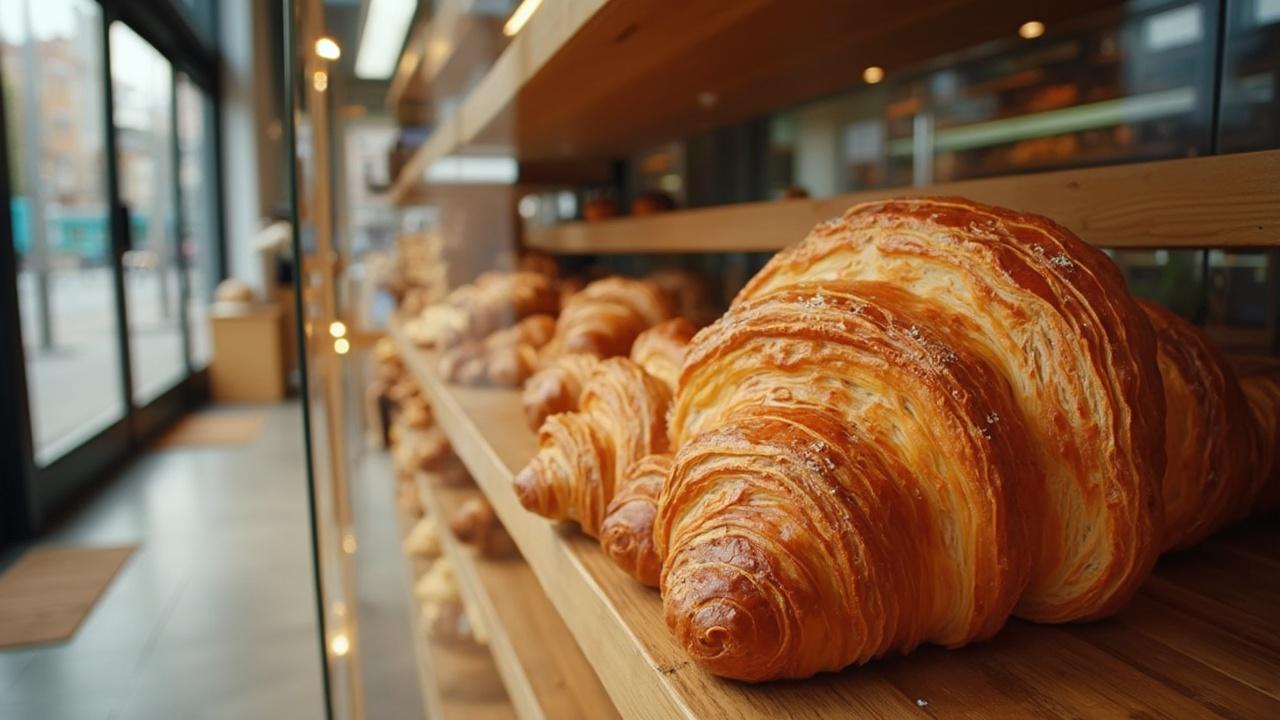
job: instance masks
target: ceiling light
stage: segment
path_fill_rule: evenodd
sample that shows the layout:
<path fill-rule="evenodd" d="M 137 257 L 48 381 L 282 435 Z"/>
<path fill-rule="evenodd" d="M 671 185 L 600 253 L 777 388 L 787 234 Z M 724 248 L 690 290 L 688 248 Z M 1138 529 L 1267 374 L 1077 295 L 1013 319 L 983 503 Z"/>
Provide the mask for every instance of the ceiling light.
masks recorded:
<path fill-rule="evenodd" d="M 1024 23 L 1018 28 L 1018 33 L 1021 38 L 1029 40 L 1037 38 L 1043 35 L 1045 31 L 1045 26 L 1043 22 L 1033 20 Z"/>
<path fill-rule="evenodd" d="M 511 15 L 503 27 L 503 32 L 507 37 L 512 37 L 518 34 L 541 4 L 542 0 L 523 0 Z"/>
<path fill-rule="evenodd" d="M 314 47 L 316 54 L 320 57 L 327 60 L 338 60 L 341 56 L 341 49 L 337 42 L 332 38 L 327 36 L 316 39 Z"/>
<path fill-rule="evenodd" d="M 417 0 L 370 0 L 356 57 L 355 72 L 358 78 L 370 80 L 386 80 L 394 72 L 417 6 Z"/>
<path fill-rule="evenodd" d="M 863 70 L 862 77 L 865 82 L 869 84 L 876 84 L 882 81 L 884 77 L 884 68 L 877 66 L 870 66 Z"/>

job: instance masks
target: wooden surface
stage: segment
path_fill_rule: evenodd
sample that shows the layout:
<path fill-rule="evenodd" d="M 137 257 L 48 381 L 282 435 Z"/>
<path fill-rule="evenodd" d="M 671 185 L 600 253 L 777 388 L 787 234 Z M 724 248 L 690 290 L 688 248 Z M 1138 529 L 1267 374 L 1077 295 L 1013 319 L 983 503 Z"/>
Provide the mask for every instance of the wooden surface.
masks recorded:
<path fill-rule="evenodd" d="M 69 641 L 137 545 L 120 547 L 39 546 L 27 550 L 0 577 L 0 648 Z"/>
<path fill-rule="evenodd" d="M 466 604 L 478 610 L 487 626 L 490 650 L 516 713 L 523 720 L 580 718 L 593 720 L 615 717 L 617 713 L 587 660 L 574 642 L 559 615 L 542 592 L 530 568 L 518 555 L 501 559 L 483 558 L 452 536 L 446 527 L 455 510 L 480 491 L 474 488 L 445 488 L 425 474 L 417 477 L 420 495 L 429 513 L 440 518 L 442 549 L 453 565 Z"/>
<path fill-rule="evenodd" d="M 281 309 L 273 304 L 264 304 L 249 312 L 234 314 L 213 314 L 210 318 L 213 356 L 209 368 L 212 399 L 219 403 L 278 402 L 285 396 L 285 371 Z"/>
<path fill-rule="evenodd" d="M 1224 534 L 1195 549 L 1164 559 L 1135 602 L 1115 619 L 1080 626 L 1036 626 L 1014 620 L 991 642 L 954 651 L 932 648 L 804 681 L 747 685 L 714 678 L 690 663 L 665 629 L 659 595 L 634 583 L 611 563 L 590 539 L 524 511 L 511 488 L 512 476 L 535 452 L 535 437 L 527 430 L 515 390 L 448 387 L 433 374 L 433 357 L 414 348 L 397 332 L 395 337 L 406 362 L 431 399 L 437 418 L 520 548 L 524 556 L 623 715 L 634 718 L 820 718 L 841 716 L 894 717 L 1280 717 L 1280 532 L 1273 517 Z"/>
<path fill-rule="evenodd" d="M 499 677 L 491 655 L 486 647 L 473 642 L 445 642 L 431 638 L 422 623 L 419 600 L 414 596 L 413 588 L 417 580 L 429 570 L 432 561 L 405 554 L 410 624 L 420 688 L 428 718 L 432 720 L 470 720 L 477 717 L 486 720 L 511 720 L 516 716 Z M 397 525 L 402 541 L 414 522 L 397 502 Z"/>
<path fill-rule="evenodd" d="M 550 253 L 601 253 L 770 251 L 798 243 L 816 223 L 835 217 L 855 203 L 895 196 L 957 195 L 1022 211 L 1043 214 L 1073 230 L 1088 243 L 1109 248 L 1260 247 L 1280 244 L 1280 150 L 1114 166 L 942 184 L 924 188 L 900 188 L 862 192 L 821 199 L 801 199 L 743 204 L 589 223 L 579 222 L 527 233 L 527 246 Z"/>

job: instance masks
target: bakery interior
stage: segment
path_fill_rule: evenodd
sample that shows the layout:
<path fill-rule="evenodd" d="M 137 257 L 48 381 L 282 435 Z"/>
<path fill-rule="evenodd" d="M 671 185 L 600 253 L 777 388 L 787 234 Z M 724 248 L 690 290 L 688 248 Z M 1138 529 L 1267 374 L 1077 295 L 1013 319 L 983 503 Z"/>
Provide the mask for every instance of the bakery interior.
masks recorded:
<path fill-rule="evenodd" d="M 811 0 L 2 0 L 0 298 L 7 351 L 1 354 L 0 718 L 354 718 L 1279 717 L 1280 693 L 1280 0 L 1168 0 L 819 2 Z"/>

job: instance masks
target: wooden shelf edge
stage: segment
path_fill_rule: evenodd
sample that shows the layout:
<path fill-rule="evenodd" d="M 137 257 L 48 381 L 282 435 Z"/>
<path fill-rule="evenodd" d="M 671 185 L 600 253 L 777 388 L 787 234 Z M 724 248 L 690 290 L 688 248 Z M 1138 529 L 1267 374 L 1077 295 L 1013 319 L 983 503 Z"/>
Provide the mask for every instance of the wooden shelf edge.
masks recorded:
<path fill-rule="evenodd" d="M 488 627 L 489 644 L 497 669 L 518 716 L 525 719 L 605 718 L 617 715 L 613 705 L 595 680 L 595 672 L 578 649 L 550 601 L 541 593 L 528 565 L 519 557 L 494 560 L 481 557 L 451 535 L 444 526 L 451 515 L 467 499 L 482 495 L 478 488 L 445 488 L 425 473 L 414 478 L 424 503 L 442 523 L 441 540 L 444 555 L 452 561 L 465 601 L 479 611 Z M 529 625 L 538 625 L 538 634 L 531 634 Z M 498 595 L 509 591 L 513 596 Z"/>
<path fill-rule="evenodd" d="M 934 195 L 955 195 L 1047 216 L 1077 233 L 1086 242 L 1106 248 L 1262 248 L 1280 243 L 1280 150 L 1108 166 L 958 182 L 918 188 L 898 188 L 846 194 L 822 199 L 749 203 L 587 223 L 578 222 L 526 233 L 528 247 L 554 254 L 774 251 L 798 243 L 815 224 L 840 215 L 856 203 L 895 197 Z"/>

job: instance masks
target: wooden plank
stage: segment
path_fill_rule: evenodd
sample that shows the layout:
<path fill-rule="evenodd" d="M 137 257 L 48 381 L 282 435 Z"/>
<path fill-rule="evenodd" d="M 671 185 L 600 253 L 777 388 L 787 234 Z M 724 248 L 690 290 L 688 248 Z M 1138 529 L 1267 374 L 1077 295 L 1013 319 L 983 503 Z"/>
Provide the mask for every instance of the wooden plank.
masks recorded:
<path fill-rule="evenodd" d="M 1113 248 L 1273 247 L 1280 242 L 1280 150 L 1113 166 L 941 184 L 924 188 L 896 188 L 847 194 L 823 199 L 800 199 L 735 205 L 589 223 L 573 223 L 527 233 L 527 245 L 545 252 L 567 254 L 593 253 L 774 251 L 800 241 L 815 224 L 837 216 L 856 203 L 892 197 L 935 195 L 953 195 L 1048 216 L 1094 245 Z"/>
<path fill-rule="evenodd" d="M 479 557 L 445 530 L 440 534 L 444 552 L 453 565 L 462 592 L 469 606 L 477 609 L 486 623 L 494 660 L 518 716 L 525 719 L 594 718 L 617 717 L 617 713 L 591 667 L 574 642 L 559 615 L 541 591 L 529 566 L 519 557 L 496 559 Z M 480 492 L 473 488 L 447 488 L 425 474 L 415 478 L 425 506 L 445 526 L 460 505 Z"/>
<path fill-rule="evenodd" d="M 509 720 L 516 717 L 488 649 L 477 644 L 447 643 L 431 639 L 422 624 L 418 601 L 413 592 L 414 582 L 429 570 L 431 563 L 425 559 L 405 555 L 410 625 L 419 685 L 427 715 L 434 720 L 469 720 L 474 717 L 489 720 Z M 397 503 L 396 520 L 400 538 L 407 536 L 413 521 Z"/>
<path fill-rule="evenodd" d="M 1134 606 L 1117 618 L 1087 626 L 1037 626 L 1015 621 L 991 642 L 955 651 L 924 647 L 913 654 L 803 681 L 748 685 L 720 680 L 693 666 L 666 631 L 658 594 L 634 583 L 613 566 L 590 538 L 523 511 L 510 486 L 513 475 L 536 450 L 536 438 L 527 428 L 514 390 L 450 387 L 434 376 L 432 357 L 409 344 L 396 327 L 392 330 L 409 368 L 431 398 L 440 423 L 514 539 L 545 592 L 624 716 L 637 718 L 722 717 L 816 718 L 847 715 L 968 717 L 1019 716 L 1053 717 L 1163 715 L 1176 717 L 1273 716 L 1280 712 L 1276 677 L 1280 654 L 1256 615 L 1270 595 L 1270 584 L 1249 591 L 1250 574 L 1244 566 L 1216 574 L 1210 564 L 1233 561 L 1217 549 L 1180 561 L 1196 567 L 1222 589 L 1193 592 L 1183 587 L 1196 571 L 1161 568 L 1161 575 L 1188 573 L 1176 581 L 1155 577 Z M 1178 606 L 1164 602 L 1163 587 L 1183 593 Z"/>

